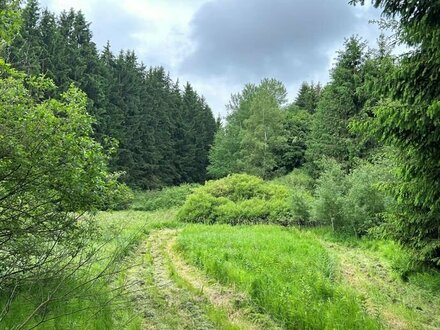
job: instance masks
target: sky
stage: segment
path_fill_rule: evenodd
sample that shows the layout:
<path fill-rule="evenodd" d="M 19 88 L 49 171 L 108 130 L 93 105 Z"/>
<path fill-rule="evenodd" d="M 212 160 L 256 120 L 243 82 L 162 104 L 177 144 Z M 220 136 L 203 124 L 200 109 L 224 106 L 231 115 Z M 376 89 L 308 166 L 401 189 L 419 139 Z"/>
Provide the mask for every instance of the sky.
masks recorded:
<path fill-rule="evenodd" d="M 246 83 L 256 83 L 265 78 L 276 78 L 285 84 L 292 101 L 303 81 L 326 82 L 337 51 L 343 47 L 344 38 L 355 34 L 365 39 L 373 46 L 380 32 L 376 25 L 368 22 L 379 17 L 379 11 L 369 6 L 350 6 L 347 0 L 119 0 L 42 0 L 40 5 L 56 13 L 72 8 L 83 11 L 91 25 L 95 43 L 101 49 L 109 40 L 115 54 L 121 49 L 135 51 L 140 61 L 149 66 L 164 66 L 174 79 L 179 78 L 180 82 L 189 81 L 199 93 L 205 97 L 215 116 L 226 116 L 226 106 L 232 93 L 239 93 Z"/>

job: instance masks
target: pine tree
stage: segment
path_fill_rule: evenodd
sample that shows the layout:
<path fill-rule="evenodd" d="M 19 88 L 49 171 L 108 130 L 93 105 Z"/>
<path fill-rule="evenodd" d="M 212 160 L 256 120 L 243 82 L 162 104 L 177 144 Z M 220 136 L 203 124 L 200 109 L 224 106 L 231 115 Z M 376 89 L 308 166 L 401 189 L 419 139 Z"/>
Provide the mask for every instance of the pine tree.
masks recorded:
<path fill-rule="evenodd" d="M 333 158 L 343 165 L 344 170 L 352 169 L 357 157 L 361 157 L 363 146 L 359 143 L 360 139 L 356 134 L 352 133 L 349 127 L 351 121 L 359 115 L 363 109 L 366 101 L 365 96 L 359 93 L 358 90 L 364 84 L 364 73 L 363 68 L 366 58 L 365 50 L 366 44 L 356 37 L 352 37 L 345 41 L 345 49 L 339 53 L 336 64 L 331 73 L 331 80 L 328 85 L 324 87 L 322 94 L 318 103 L 317 110 L 313 117 L 309 139 L 307 143 L 307 158 L 311 163 L 318 161 L 323 157 L 328 157 Z"/>
<path fill-rule="evenodd" d="M 40 8 L 37 0 L 29 0 L 26 4 L 22 11 L 22 22 L 20 32 L 14 39 L 7 52 L 8 56 L 7 60 L 15 65 L 15 67 L 25 72 L 29 75 L 35 75 L 41 73 L 41 68 L 40 60 L 43 49 L 39 35 Z"/>
<path fill-rule="evenodd" d="M 316 111 L 318 102 L 321 95 L 322 89 L 321 85 L 319 83 L 315 85 L 312 81 L 312 83 L 303 82 L 296 98 L 294 104 L 300 108 L 306 110 L 310 113 L 314 113 Z"/>

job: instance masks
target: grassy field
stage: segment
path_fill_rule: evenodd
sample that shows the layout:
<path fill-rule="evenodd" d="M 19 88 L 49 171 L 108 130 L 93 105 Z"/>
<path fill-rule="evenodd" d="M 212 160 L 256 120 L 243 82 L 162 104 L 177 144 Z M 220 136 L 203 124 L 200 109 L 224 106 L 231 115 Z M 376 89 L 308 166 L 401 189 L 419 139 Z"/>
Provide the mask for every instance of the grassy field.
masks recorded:
<path fill-rule="evenodd" d="M 378 329 L 440 329 L 440 274 L 433 270 L 411 268 L 408 255 L 396 243 L 337 236 L 328 228 L 299 229 L 268 225 L 242 226 L 216 225 L 189 225 L 176 222 L 176 208 L 153 211 L 135 211 L 101 212 L 96 217 L 101 231 L 95 242 L 98 249 L 92 263 L 69 278 L 61 274 L 36 287 L 21 288 L 15 292 L 12 304 L 7 304 L 9 295 L 1 295 L 0 302 L 3 317 L 0 323 L 0 329 L 138 329 Z M 6 312 L 3 306 L 10 306 Z"/>

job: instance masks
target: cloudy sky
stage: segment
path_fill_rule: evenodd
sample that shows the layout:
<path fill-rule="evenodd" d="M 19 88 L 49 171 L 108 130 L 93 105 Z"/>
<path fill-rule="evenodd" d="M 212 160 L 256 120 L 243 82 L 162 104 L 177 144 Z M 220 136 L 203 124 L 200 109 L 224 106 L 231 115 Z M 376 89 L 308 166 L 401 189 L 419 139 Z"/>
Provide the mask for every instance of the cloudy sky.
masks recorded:
<path fill-rule="evenodd" d="M 170 73 L 173 78 L 179 77 L 181 82 L 190 81 L 199 93 L 205 96 L 215 115 L 225 113 L 225 106 L 232 93 L 239 92 L 245 83 L 257 82 L 266 77 L 279 79 L 285 83 L 292 100 L 302 81 L 327 82 L 328 72 L 337 50 L 341 48 L 345 38 L 357 33 L 373 44 L 379 33 L 376 26 L 367 22 L 379 17 L 378 11 L 370 7 L 353 7 L 347 4 L 348 0 L 126 0 L 42 0 L 42 6 L 56 12 L 73 7 L 84 12 L 91 25 L 95 41 L 100 48 L 109 40 L 115 53 L 124 48 L 135 50 L 140 60 L 149 66 L 163 65 Z"/>

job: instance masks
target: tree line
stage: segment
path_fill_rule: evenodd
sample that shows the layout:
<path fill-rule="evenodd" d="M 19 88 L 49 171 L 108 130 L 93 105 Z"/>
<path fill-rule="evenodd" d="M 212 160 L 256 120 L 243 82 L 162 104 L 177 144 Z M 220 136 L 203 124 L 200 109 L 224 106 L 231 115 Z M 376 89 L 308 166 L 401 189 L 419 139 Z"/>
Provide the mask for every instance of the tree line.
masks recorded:
<path fill-rule="evenodd" d="M 87 111 L 95 118 L 94 127 L 94 137 L 101 145 L 114 152 L 110 160 L 111 171 L 123 172 L 122 179 L 133 188 L 152 189 L 168 185 L 177 185 L 184 182 L 203 182 L 206 177 L 208 151 L 212 143 L 217 124 L 206 102 L 188 82 L 182 88 L 178 81 L 173 81 L 163 67 L 148 68 L 140 62 L 133 51 L 120 51 L 116 56 L 112 51 L 109 43 L 100 52 L 93 41 L 89 23 L 81 12 L 72 10 L 62 12 L 58 16 L 46 9 L 42 10 L 36 0 L 29 0 L 21 12 L 21 28 L 4 51 L 6 61 L 27 74 L 36 76 L 41 74 L 53 80 L 57 87 L 45 93 L 45 97 L 58 97 L 73 84 L 87 94 Z"/>

